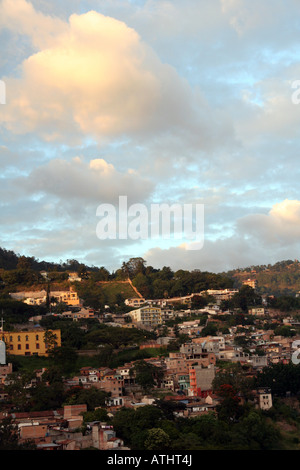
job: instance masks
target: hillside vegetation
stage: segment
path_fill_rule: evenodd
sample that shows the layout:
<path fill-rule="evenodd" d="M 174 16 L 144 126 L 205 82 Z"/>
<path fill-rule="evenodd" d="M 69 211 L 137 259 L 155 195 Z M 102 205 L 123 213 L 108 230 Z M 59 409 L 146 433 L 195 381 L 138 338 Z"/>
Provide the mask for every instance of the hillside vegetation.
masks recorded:
<path fill-rule="evenodd" d="M 181 269 L 174 272 L 170 267 L 165 266 L 159 269 L 147 265 L 146 261 L 139 257 L 130 259 L 114 272 L 110 273 L 105 267 L 88 266 L 73 259 L 65 262 L 53 263 L 38 260 L 33 257 L 29 257 L 18 255 L 11 251 L 0 248 L 0 279 L 2 296 L 14 291 L 47 289 L 50 285 L 51 290 L 66 290 L 72 285 L 83 300 L 96 308 L 102 307 L 106 304 L 120 304 L 127 298 L 141 296 L 145 298 L 162 298 L 179 297 L 211 289 L 240 288 L 247 279 L 257 280 L 257 293 L 277 296 L 288 295 L 295 296 L 300 290 L 300 264 L 298 260 L 289 260 L 277 262 L 273 265 L 260 265 L 241 268 L 218 274 L 200 270 L 201 268 L 190 271 Z M 69 278 L 70 271 L 81 277 L 81 282 L 70 283 Z M 48 273 L 47 281 L 42 275 L 43 270 Z"/>
<path fill-rule="evenodd" d="M 237 287 L 241 286 L 243 282 L 250 278 L 257 281 L 257 290 L 260 294 L 279 295 L 287 294 L 288 295 L 292 295 L 300 291 L 300 262 L 297 260 L 286 260 L 278 262 L 273 265 L 264 265 L 252 266 L 245 269 L 238 269 L 230 271 L 224 274 L 231 278 Z"/>

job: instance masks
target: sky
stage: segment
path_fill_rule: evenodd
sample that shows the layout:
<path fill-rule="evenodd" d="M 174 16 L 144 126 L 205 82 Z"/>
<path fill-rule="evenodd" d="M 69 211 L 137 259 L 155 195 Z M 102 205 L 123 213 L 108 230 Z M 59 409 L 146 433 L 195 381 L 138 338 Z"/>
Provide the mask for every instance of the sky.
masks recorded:
<path fill-rule="evenodd" d="M 272 264 L 278 261 L 299 258 L 300 246 L 299 134 L 300 126 L 300 2 L 296 0 L 64 0 L 0 0 L 0 83 L 5 85 L 5 99 L 0 100 L 0 210 L 1 247 L 35 259 L 58 262 L 74 258 L 91 266 L 104 266 L 112 272 L 132 257 L 142 257 L 148 266 L 219 272 L 260 264 Z M 167 237 L 141 236 L 141 210 L 148 214 L 149 223 L 153 204 L 191 208 L 202 207 L 205 215 L 194 238 L 202 242 L 193 249 L 183 230 Z M 127 211 L 127 236 L 99 237 L 99 222 L 106 223 L 110 234 L 120 212 L 120 197 L 125 197 L 133 212 Z M 98 207 L 111 207 L 110 217 L 99 211 Z"/>

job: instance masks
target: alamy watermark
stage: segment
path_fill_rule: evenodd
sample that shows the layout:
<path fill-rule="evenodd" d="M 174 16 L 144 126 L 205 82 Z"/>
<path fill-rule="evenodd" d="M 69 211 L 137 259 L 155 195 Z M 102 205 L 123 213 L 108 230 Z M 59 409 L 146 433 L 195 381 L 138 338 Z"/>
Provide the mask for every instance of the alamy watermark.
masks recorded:
<path fill-rule="evenodd" d="M 169 240 L 180 240 L 184 243 L 187 250 L 199 250 L 203 247 L 204 241 L 204 204 L 158 204 L 154 203 L 150 205 L 150 210 L 146 205 L 139 203 L 133 204 L 128 207 L 127 196 L 119 196 L 119 206 L 117 207 L 112 204 L 103 204 L 99 205 L 96 211 L 96 216 L 101 217 L 96 228 L 96 235 L 101 240 L 112 239 L 127 240 L 125 239 L 136 240 L 158 239 Z"/>
<path fill-rule="evenodd" d="M 293 349 L 297 348 L 292 354 L 291 359 L 292 363 L 297 365 L 298 364 L 300 363 L 300 340 L 295 340 L 294 342 L 293 340 L 292 347 Z"/>
<path fill-rule="evenodd" d="M 296 90 L 292 93 L 291 99 L 293 104 L 300 104 L 300 80 L 296 80 L 292 82 L 292 88 Z"/>
<path fill-rule="evenodd" d="M 2 80 L 0 80 L 0 104 L 6 104 L 6 85 L 4 81 Z"/>

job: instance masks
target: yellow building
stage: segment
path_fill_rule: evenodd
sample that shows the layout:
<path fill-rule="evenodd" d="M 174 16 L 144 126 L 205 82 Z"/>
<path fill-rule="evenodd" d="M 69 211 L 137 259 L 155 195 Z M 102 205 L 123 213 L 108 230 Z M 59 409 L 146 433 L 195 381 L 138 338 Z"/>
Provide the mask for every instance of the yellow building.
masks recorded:
<path fill-rule="evenodd" d="M 49 295 L 51 300 L 52 296 L 53 297 L 55 298 L 57 302 L 62 302 L 70 306 L 79 306 L 80 304 L 80 300 L 76 291 L 75 292 L 72 288 L 68 291 L 51 291 Z"/>
<path fill-rule="evenodd" d="M 40 328 L 35 330 L 27 331 L 0 331 L 0 340 L 4 341 L 6 345 L 6 350 L 8 354 L 15 355 L 29 356 L 33 355 L 40 356 L 47 356 L 47 350 L 49 345 L 46 344 L 44 337 L 46 330 Z M 48 330 L 51 334 L 55 335 L 55 345 L 59 347 L 61 346 L 61 330 Z"/>
<path fill-rule="evenodd" d="M 133 322 L 135 322 L 152 327 L 163 324 L 162 312 L 161 308 L 146 306 L 129 312 L 129 314 L 131 317 Z"/>

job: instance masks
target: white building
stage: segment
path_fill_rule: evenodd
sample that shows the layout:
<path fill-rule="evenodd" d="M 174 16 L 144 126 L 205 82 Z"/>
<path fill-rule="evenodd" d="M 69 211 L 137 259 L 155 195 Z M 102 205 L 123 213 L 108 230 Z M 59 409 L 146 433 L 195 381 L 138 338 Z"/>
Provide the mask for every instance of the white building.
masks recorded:
<path fill-rule="evenodd" d="M 269 410 L 272 406 L 272 398 L 271 389 L 267 388 L 263 388 L 265 389 L 259 389 L 257 390 L 258 396 L 258 405 L 260 409 L 265 410 Z"/>
<path fill-rule="evenodd" d="M 133 322 L 140 323 L 144 325 L 152 327 L 160 325 L 163 323 L 163 319 L 162 312 L 161 308 L 155 307 L 146 306 L 129 312 L 129 314 L 131 317 Z"/>

